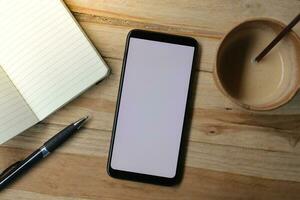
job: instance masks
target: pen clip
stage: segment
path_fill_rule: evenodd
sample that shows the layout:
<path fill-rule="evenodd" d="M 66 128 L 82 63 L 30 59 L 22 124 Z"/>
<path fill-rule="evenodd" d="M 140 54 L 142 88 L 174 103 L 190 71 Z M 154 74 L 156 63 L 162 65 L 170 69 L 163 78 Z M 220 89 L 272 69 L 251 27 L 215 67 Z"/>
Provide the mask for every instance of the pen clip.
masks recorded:
<path fill-rule="evenodd" d="M 18 166 L 19 166 L 19 164 L 23 161 L 18 161 L 14 163 L 7 168 L 0 174 L 0 178 L 4 177 L 6 175 L 11 171 Z"/>

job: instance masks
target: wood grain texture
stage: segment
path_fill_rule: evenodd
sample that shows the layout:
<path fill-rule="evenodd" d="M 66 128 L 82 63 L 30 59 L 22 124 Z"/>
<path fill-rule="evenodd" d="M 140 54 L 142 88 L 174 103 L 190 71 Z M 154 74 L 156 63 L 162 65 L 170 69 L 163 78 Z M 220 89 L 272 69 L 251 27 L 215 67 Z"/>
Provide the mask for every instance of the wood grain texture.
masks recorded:
<path fill-rule="evenodd" d="M 100 84 L 93 87 L 81 96 L 39 124 L 11 140 L 0 147 L 0 171 L 13 162 L 24 157 L 65 126 L 83 115 L 90 114 L 94 117 L 84 129 L 54 154 L 7 189 L 0 193 L 0 199 L 11 200 L 18 199 L 65 199 L 69 200 L 104 199 L 223 199 L 300 199 L 300 94 L 295 97 L 288 105 L 272 111 L 264 112 L 247 111 L 231 103 L 215 86 L 212 75 L 216 51 L 221 39 L 232 27 L 246 19 L 258 17 L 270 17 L 287 23 L 300 11 L 300 1 L 294 0 L 285 1 L 275 0 L 260 1 L 256 0 L 232 1 L 214 0 L 210 1 L 188 0 L 173 1 L 169 0 L 154 1 L 130 0 L 65 0 L 67 4 L 85 31 L 112 69 L 112 75 Z M 186 166 L 183 182 L 175 187 L 165 187 L 112 179 L 106 173 L 106 163 L 111 133 L 126 35 L 132 28 L 138 28 L 191 36 L 200 43 L 200 61 L 197 67 L 197 83 L 194 88 L 194 105 L 190 108 L 193 112 L 190 118 L 191 128 L 189 139 Z M 300 35 L 300 25 L 293 29 Z"/>
<path fill-rule="evenodd" d="M 66 196 L 71 199 L 119 199 L 123 200 L 142 199 L 151 200 L 158 199 L 162 200 L 173 199 L 178 200 L 205 199 L 289 199 L 297 199 L 300 197 L 299 190 L 300 183 L 275 181 L 232 174 L 215 172 L 210 170 L 199 169 L 190 167 L 186 168 L 183 181 L 180 186 L 172 187 L 165 187 L 154 185 L 113 179 L 108 176 L 105 171 L 106 161 L 105 157 L 87 156 L 80 156 L 72 154 L 62 153 L 56 153 L 31 171 L 21 180 L 14 183 L 9 190 L 4 191 L 2 195 L 8 199 L 14 199 L 19 195 L 30 196 L 27 198 L 44 198 L 57 197 L 58 199 Z M 1 157 L 5 156 L 11 158 L 16 155 L 20 158 L 31 152 L 15 148 L 8 148 L 0 153 Z M 8 159 L 6 163 L 13 161 L 13 159 Z"/>

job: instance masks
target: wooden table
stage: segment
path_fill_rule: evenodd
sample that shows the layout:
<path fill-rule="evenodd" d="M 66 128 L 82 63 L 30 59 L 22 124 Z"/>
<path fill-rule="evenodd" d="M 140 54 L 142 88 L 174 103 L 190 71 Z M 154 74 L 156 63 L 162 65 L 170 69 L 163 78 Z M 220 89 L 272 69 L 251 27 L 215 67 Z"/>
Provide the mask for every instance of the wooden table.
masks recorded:
<path fill-rule="evenodd" d="M 130 0 L 65 0 L 67 4 L 88 35 L 112 69 L 112 75 L 100 85 L 95 86 L 78 98 L 39 124 L 8 142 L 0 146 L 0 170 L 4 169 L 10 164 L 24 157 L 69 123 L 88 113 L 92 114 L 93 118 L 83 131 L 78 134 L 54 154 L 0 194 L 0 200 L 33 199 L 61 200 L 86 199 L 178 199 L 182 200 L 219 199 L 281 199 L 300 199 L 300 95 L 296 96 L 292 102 L 282 108 L 268 112 L 249 112 L 233 104 L 217 90 L 212 77 L 212 72 L 216 51 L 222 36 L 240 21 L 255 17 L 271 17 L 287 23 L 300 11 L 300 0 L 247 0 L 243 1 L 209 0 L 176 0 Z M 201 56 L 198 68 L 198 82 L 195 91 L 195 102 L 191 119 L 192 127 L 190 133 L 184 178 L 181 184 L 175 187 L 165 187 L 113 179 L 106 174 L 106 166 L 122 60 L 126 35 L 132 28 L 138 28 L 191 36 L 197 39 L 201 47 Z M 293 29 L 300 35 L 300 24 Z"/>

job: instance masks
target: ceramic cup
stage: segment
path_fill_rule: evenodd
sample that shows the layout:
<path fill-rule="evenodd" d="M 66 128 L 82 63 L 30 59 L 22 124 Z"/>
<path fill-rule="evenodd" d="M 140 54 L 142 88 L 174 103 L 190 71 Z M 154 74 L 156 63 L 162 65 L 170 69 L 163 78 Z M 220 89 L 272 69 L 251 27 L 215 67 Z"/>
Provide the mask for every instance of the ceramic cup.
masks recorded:
<path fill-rule="evenodd" d="M 218 49 L 214 71 L 214 78 L 217 85 L 220 90 L 235 103 L 247 109 L 254 110 L 269 110 L 277 108 L 288 102 L 296 93 L 300 87 L 300 39 L 294 31 L 289 32 L 259 63 L 254 62 L 254 58 L 268 45 L 285 26 L 282 22 L 271 19 L 260 18 L 246 21 L 233 28 L 230 32 L 225 35 Z"/>

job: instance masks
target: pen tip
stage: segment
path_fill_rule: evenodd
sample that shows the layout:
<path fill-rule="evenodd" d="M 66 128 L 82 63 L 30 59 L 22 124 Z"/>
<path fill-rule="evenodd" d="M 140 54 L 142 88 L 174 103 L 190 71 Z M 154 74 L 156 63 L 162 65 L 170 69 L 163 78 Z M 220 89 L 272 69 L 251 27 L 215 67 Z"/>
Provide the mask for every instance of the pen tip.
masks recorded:
<path fill-rule="evenodd" d="M 90 116 L 88 115 L 80 119 L 80 121 L 86 121 L 90 119 Z"/>
<path fill-rule="evenodd" d="M 86 123 L 86 122 L 90 117 L 91 116 L 86 116 L 82 118 L 75 122 L 73 125 L 78 126 L 78 129 L 82 127 L 82 125 Z"/>

